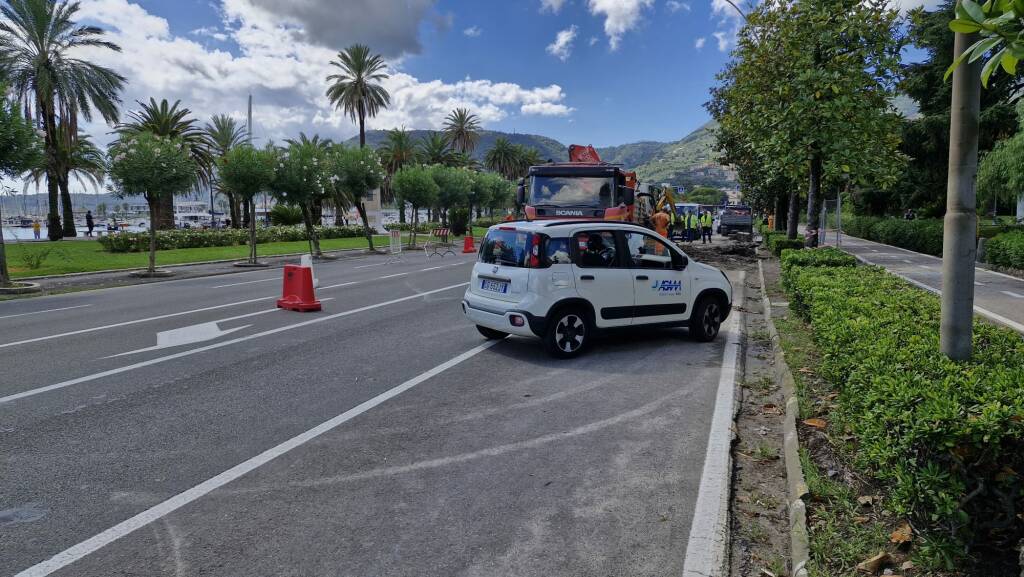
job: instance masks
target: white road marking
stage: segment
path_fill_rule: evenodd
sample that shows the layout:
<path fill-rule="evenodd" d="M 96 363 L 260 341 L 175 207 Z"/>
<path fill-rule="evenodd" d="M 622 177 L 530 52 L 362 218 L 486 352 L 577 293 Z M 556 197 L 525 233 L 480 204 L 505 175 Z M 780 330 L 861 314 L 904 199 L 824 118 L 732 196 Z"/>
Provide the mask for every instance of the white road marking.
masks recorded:
<path fill-rule="evenodd" d="M 355 269 L 359 269 L 371 267 L 383 266 L 390 263 L 385 262 L 383 263 L 379 263 L 364 265 L 353 267 Z"/>
<path fill-rule="evenodd" d="M 252 284 L 282 280 L 282 277 L 278 277 L 242 282 L 233 283 L 213 286 L 214 289 L 238 286 Z"/>
<path fill-rule="evenodd" d="M 740 346 L 739 319 L 742 313 L 730 315 L 726 332 L 728 336 L 722 359 L 722 365 L 703 469 L 686 550 L 683 571 L 683 577 L 706 577 L 719 574 L 723 565 L 727 535 L 728 500 L 730 481 L 730 450 L 735 391 L 736 370 Z M 739 302 L 734 309 L 742 306 L 744 294 L 740 292 Z M 742 287 L 745 274 L 741 273 L 738 285 Z"/>
<path fill-rule="evenodd" d="M 906 259 L 902 259 L 902 262 L 909 264 L 914 264 L 913 261 Z"/>
<path fill-rule="evenodd" d="M 81 305 L 57 308 L 31 312 L 1 316 L 0 319 L 5 319 L 25 316 L 62 311 L 94 306 L 91 304 L 84 304 L 86 305 Z"/>
<path fill-rule="evenodd" d="M 192 344 L 214 340 L 228 334 L 247 328 L 253 325 L 244 325 L 227 329 L 220 329 L 217 321 L 212 321 L 169 330 L 157 332 L 157 344 L 154 346 L 109 356 L 103 358 L 111 358 Z"/>
<path fill-rule="evenodd" d="M 1019 294 L 1015 292 L 1003 290 L 1004 291 L 999 291 L 1003 294 L 1019 299 L 1024 299 L 1024 295 Z"/>
<path fill-rule="evenodd" d="M 374 397 L 219 474 L 55 555 L 51 558 L 19 572 L 15 577 L 45 577 L 77 561 L 115 541 L 149 524 L 162 518 L 266 464 L 278 457 L 311 441 L 389 400 L 483 352 L 502 341 L 488 341 L 453 358 Z"/>
<path fill-rule="evenodd" d="M 931 266 L 927 265 L 916 265 L 920 268 L 927 270 L 933 270 L 933 268 Z"/>
<path fill-rule="evenodd" d="M 353 281 L 322 287 L 318 290 L 325 290 L 333 288 L 336 288 L 358 284 L 360 284 L 360 281 Z"/>
<path fill-rule="evenodd" d="M 188 350 L 85 376 L 25 391 L 0 398 L 0 405 L 24 398 L 63 388 L 104 378 L 176 359 L 185 357 L 262 337 L 316 324 L 362 312 L 411 300 L 453 289 L 468 286 L 466 282 L 379 303 L 324 316 L 318 316 L 309 320 L 264 331 Z"/>
<path fill-rule="evenodd" d="M 52 339 L 88 333 L 148 322 L 213 310 L 257 302 L 277 298 L 273 296 L 269 296 L 202 308 L 138 319 L 117 323 L 100 325 L 84 329 L 73 331 L 0 344 L 0 349 L 23 344 L 44 341 Z"/>
<path fill-rule="evenodd" d="M 442 266 L 434 266 L 436 267 L 431 267 L 423 269 L 420 269 L 420 272 L 433 270 L 437 270 L 443 268 Z"/>
<path fill-rule="evenodd" d="M 975 286 L 986 286 L 985 284 L 977 281 L 974 281 Z"/>
<path fill-rule="evenodd" d="M 399 273 L 378 277 L 378 279 L 385 279 L 397 277 L 407 275 L 411 273 L 409 272 L 402 272 L 404 273 Z"/>
<path fill-rule="evenodd" d="M 876 249 L 869 249 L 873 252 L 881 252 Z"/>

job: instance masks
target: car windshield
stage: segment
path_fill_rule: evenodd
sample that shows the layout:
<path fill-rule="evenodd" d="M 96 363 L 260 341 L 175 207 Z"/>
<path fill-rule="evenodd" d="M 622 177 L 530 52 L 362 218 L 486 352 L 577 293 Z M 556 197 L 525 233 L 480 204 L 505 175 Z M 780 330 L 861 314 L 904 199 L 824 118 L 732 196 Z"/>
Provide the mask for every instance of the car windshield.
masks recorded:
<path fill-rule="evenodd" d="M 529 251 L 532 241 L 532 234 L 527 232 L 519 231 L 512 229 L 495 229 L 489 231 L 482 243 L 479 253 L 479 261 L 488 264 L 518 267 L 529 267 Z"/>
<path fill-rule="evenodd" d="M 550 205 L 559 206 L 578 206 L 600 208 L 607 208 L 614 205 L 613 190 L 613 179 L 609 177 L 544 176 L 532 176 L 530 204 L 534 206 Z"/>

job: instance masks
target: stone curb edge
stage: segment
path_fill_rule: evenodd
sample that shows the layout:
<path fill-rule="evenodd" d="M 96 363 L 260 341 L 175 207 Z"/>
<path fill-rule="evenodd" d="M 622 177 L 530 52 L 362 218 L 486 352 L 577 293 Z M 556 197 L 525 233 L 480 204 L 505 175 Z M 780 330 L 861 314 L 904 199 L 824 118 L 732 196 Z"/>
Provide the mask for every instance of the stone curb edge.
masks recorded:
<path fill-rule="evenodd" d="M 786 362 L 779 335 L 772 318 L 772 308 L 764 276 L 762 260 L 758 259 L 758 271 L 762 289 L 763 312 L 771 339 L 775 361 L 775 377 L 782 387 L 786 399 L 783 429 L 784 437 L 783 450 L 787 481 L 787 498 L 790 526 L 790 540 L 791 576 L 796 577 L 808 577 L 807 565 L 809 561 L 809 537 L 806 521 L 806 506 L 802 498 L 809 492 L 803 475 L 799 457 L 799 441 L 796 426 L 796 420 L 799 410 L 795 381 Z"/>

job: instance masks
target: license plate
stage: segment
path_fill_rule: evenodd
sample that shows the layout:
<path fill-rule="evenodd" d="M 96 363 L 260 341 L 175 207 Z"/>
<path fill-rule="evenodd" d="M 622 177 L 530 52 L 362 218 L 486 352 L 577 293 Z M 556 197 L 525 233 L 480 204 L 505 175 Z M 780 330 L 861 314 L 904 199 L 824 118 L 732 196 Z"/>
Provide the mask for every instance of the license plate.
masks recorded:
<path fill-rule="evenodd" d="M 484 279 L 481 279 L 481 286 L 482 290 L 504 294 L 508 292 L 508 282 Z"/>

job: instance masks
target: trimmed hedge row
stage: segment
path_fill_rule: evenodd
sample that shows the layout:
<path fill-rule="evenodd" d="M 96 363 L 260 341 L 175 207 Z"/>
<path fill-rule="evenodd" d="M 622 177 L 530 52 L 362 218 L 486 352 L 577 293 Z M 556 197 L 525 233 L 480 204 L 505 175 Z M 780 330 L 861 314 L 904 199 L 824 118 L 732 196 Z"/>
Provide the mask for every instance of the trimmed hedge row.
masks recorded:
<path fill-rule="evenodd" d="M 1011 546 L 1024 536 L 1024 482 L 1024 342 L 1016 332 L 976 322 L 974 337 L 975 354 L 971 362 L 955 363 L 939 353 L 939 300 L 877 267 L 849 267 L 843 259 L 840 267 L 820 266 L 833 261 L 837 255 L 819 251 L 787 252 L 783 258 L 784 276 L 793 311 L 812 325 L 815 342 L 821 353 L 821 376 L 837 385 L 839 396 L 829 418 L 835 432 L 856 439 L 848 446 L 853 465 L 890 488 L 890 510 L 913 518 L 919 527 L 932 527 L 932 540 L 948 534 L 952 551 L 963 555 L 974 542 Z"/>
<path fill-rule="evenodd" d="M 844 216 L 842 224 L 845 233 L 861 238 L 936 256 L 941 256 L 943 241 L 943 221 L 939 219 L 926 219 L 906 220 L 891 218 L 860 216 Z"/>
<path fill-rule="evenodd" d="M 833 247 L 823 247 L 805 250 L 783 250 L 781 263 L 783 288 L 791 290 L 787 280 L 792 277 L 792 269 L 800 267 L 804 268 L 815 267 L 854 267 L 858 266 L 858 261 L 854 256 Z"/>
<path fill-rule="evenodd" d="M 1024 269 L 1024 231 L 1018 230 L 997 235 L 988 240 L 985 246 L 985 261 L 999 266 L 1017 269 Z"/>
<path fill-rule="evenodd" d="M 392 230 L 399 230 L 405 232 L 411 232 L 413 228 L 413 224 L 411 222 L 401 223 L 396 222 L 385 225 L 384 228 L 389 231 Z M 428 234 L 433 229 L 442 227 L 441 222 L 420 222 L 416 228 L 417 233 L 424 233 Z"/>
<path fill-rule="evenodd" d="M 777 256 L 781 256 L 783 250 L 792 249 L 803 249 L 805 240 L 803 236 L 799 236 L 795 239 L 789 240 L 785 232 L 775 231 L 768 231 L 763 233 L 764 244 L 770 252 Z"/>
<path fill-rule="evenodd" d="M 157 231 L 157 246 L 158 250 L 231 246 L 248 244 L 249 233 L 248 229 L 220 229 L 214 230 L 187 229 Z M 109 252 L 144 252 L 149 250 L 149 232 L 121 232 L 100 237 L 97 241 Z M 308 241 L 304 226 L 281 226 L 278 227 L 257 228 L 257 244 L 276 242 Z M 315 228 L 320 239 L 364 237 L 363 226 L 329 227 L 319 226 Z"/>

